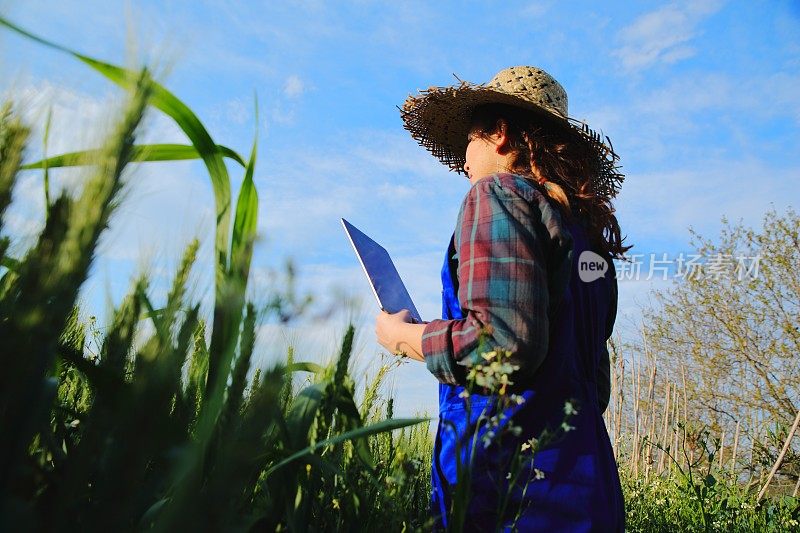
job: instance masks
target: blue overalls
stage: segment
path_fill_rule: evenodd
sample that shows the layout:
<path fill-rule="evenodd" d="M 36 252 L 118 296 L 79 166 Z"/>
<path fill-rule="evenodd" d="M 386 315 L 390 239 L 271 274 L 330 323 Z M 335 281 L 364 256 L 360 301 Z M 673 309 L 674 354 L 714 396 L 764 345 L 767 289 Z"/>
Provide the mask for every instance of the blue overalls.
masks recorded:
<path fill-rule="evenodd" d="M 603 277 L 587 284 L 578 277 L 578 256 L 589 247 L 585 231 L 578 223 L 564 221 L 573 238 L 573 267 L 569 283 L 555 317 L 551 317 L 551 330 L 548 354 L 531 382 L 517 392 L 526 401 L 505 409 L 501 429 L 510 421 L 523 429 L 518 437 L 507 432 L 484 448 L 483 438 L 488 426 L 478 418 L 497 414 L 495 397 L 472 393 L 468 400 L 459 396 L 464 387 L 439 383 L 439 421 L 433 454 L 431 511 L 436 520 L 434 530 L 445 530 L 454 526 L 447 512 L 457 483 L 458 450 L 464 465 L 474 447 L 470 496 L 464 531 L 494 531 L 498 523 L 501 530 L 569 532 L 586 531 L 614 532 L 624 530 L 624 503 L 616 463 L 599 406 L 596 383 L 597 369 L 606 341 L 606 321 L 610 312 L 611 284 L 615 283 L 613 261 Z M 538 438 L 544 429 L 557 430 L 565 420 L 565 404 L 567 400 L 578 412 L 568 418 L 568 431 L 559 440 L 537 451 L 533 460 L 528 455 L 501 519 L 497 510 L 500 494 L 507 494 L 510 482 L 506 480 L 509 459 L 515 448 L 532 437 Z M 442 269 L 442 319 L 459 319 L 464 317 L 458 301 L 457 259 L 452 237 Z"/>

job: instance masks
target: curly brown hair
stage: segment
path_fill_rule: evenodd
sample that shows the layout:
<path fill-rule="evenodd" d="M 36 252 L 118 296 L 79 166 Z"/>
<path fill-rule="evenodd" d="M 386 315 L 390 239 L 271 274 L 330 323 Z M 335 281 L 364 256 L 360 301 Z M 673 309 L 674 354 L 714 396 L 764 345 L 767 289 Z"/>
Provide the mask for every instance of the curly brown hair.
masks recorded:
<path fill-rule="evenodd" d="M 623 240 L 611 198 L 598 193 L 593 186 L 600 170 L 591 147 L 567 128 L 563 127 L 537 113 L 513 106 L 501 104 L 490 104 L 476 107 L 472 112 L 470 135 L 484 138 L 503 129 L 509 141 L 508 148 L 513 156 L 512 171 L 535 180 L 555 203 L 564 217 L 583 220 L 593 248 L 613 258 L 624 259 L 624 255 L 633 245 L 623 246 Z"/>

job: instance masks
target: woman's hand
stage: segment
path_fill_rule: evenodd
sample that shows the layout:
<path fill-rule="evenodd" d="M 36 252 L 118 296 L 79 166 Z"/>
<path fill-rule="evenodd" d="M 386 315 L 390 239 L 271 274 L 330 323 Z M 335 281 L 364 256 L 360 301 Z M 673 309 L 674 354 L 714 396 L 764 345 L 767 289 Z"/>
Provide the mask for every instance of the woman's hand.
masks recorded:
<path fill-rule="evenodd" d="M 400 325 L 414 323 L 409 310 L 403 309 L 397 313 L 391 314 L 385 311 L 381 310 L 376 317 L 376 328 L 375 330 L 378 342 L 390 352 L 396 354 L 401 351 L 400 342 Z"/>
<path fill-rule="evenodd" d="M 422 334 L 425 328 L 425 324 L 414 324 L 410 312 L 404 309 L 397 313 L 392 314 L 382 311 L 376 315 L 376 324 L 375 331 L 378 342 L 392 354 L 407 356 L 419 361 L 424 361 L 421 345 Z"/>

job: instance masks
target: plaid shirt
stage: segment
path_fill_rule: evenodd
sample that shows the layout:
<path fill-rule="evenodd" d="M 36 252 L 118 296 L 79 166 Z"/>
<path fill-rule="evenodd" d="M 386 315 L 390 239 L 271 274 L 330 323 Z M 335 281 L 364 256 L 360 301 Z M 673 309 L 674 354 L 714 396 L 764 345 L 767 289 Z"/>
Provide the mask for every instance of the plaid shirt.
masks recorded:
<path fill-rule="evenodd" d="M 495 174 L 479 180 L 469 191 L 462 204 L 454 234 L 455 259 L 457 264 L 458 299 L 465 318 L 457 320 L 434 320 L 427 324 L 423 333 L 422 346 L 427 368 L 443 383 L 466 386 L 466 367 L 482 361 L 481 354 L 497 348 L 511 352 L 511 363 L 520 366 L 517 376 L 531 376 L 547 355 L 550 326 L 549 316 L 553 316 L 568 283 L 571 270 L 572 236 L 563 226 L 561 216 L 535 184 L 521 176 L 512 174 Z"/>

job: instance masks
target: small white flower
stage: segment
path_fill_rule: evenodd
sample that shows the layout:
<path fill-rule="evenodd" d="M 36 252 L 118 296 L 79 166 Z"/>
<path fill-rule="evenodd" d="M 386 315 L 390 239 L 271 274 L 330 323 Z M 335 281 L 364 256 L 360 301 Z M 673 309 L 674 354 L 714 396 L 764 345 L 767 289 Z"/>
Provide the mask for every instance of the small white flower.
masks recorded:
<path fill-rule="evenodd" d="M 578 411 L 576 410 L 571 402 L 567 401 L 564 405 L 564 413 L 569 416 L 572 415 L 577 414 Z"/>
<path fill-rule="evenodd" d="M 545 479 L 545 473 L 537 468 L 534 468 L 534 476 L 535 480 Z"/>
<path fill-rule="evenodd" d="M 468 398 L 469 396 L 469 392 L 465 389 L 459 394 L 459 398 Z"/>
<path fill-rule="evenodd" d="M 576 429 L 575 427 L 570 425 L 565 422 L 563 422 L 561 426 L 565 433 L 573 430 Z"/>
<path fill-rule="evenodd" d="M 536 438 L 535 437 L 528 440 L 521 445 L 521 451 L 524 451 L 533 448 L 535 448 L 538 442 Z"/>

